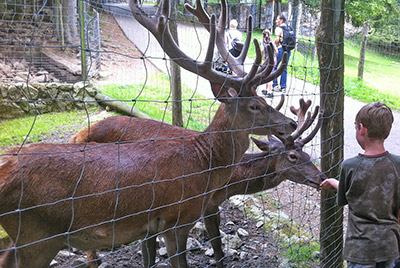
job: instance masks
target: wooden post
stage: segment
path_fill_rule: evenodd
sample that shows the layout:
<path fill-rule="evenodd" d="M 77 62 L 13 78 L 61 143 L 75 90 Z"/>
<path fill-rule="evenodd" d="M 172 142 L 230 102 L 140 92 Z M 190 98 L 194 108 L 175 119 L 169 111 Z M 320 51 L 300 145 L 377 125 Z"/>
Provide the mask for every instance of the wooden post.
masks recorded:
<path fill-rule="evenodd" d="M 361 45 L 359 62 L 358 67 L 358 78 L 359 80 L 363 80 L 363 76 L 365 60 L 365 56 L 367 43 L 369 28 L 369 23 L 368 21 L 364 24 L 362 32 L 362 41 Z"/>
<path fill-rule="evenodd" d="M 337 178 L 340 171 L 340 166 L 343 159 L 343 125 L 344 89 L 344 0 L 322 0 L 321 5 L 321 18 L 319 27 L 317 31 L 316 41 L 320 72 L 320 105 L 324 112 L 324 118 L 321 130 L 321 169 L 326 172 L 327 176 Z M 320 267 L 342 267 L 343 263 L 342 253 L 343 243 L 343 209 L 336 205 L 336 190 L 326 190 L 321 192 L 321 212 L 320 235 Z"/>
<path fill-rule="evenodd" d="M 181 74 L 180 67 L 176 63 L 171 60 L 170 65 L 170 87 L 172 98 L 172 124 L 178 126 L 183 127 L 182 108 L 182 99 L 181 78 Z M 171 34 L 178 45 L 179 45 L 178 38 L 176 15 L 176 11 L 178 6 L 178 0 L 171 0 L 171 6 L 169 26 Z"/>

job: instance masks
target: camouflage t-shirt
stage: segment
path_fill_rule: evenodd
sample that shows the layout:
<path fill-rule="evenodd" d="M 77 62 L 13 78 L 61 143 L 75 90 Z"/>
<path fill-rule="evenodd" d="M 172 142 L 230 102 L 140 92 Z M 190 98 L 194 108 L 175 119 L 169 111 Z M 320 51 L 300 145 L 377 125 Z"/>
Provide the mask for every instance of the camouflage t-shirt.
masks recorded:
<path fill-rule="evenodd" d="M 366 264 L 392 260 L 396 259 L 399 255 L 400 243 L 400 229 L 398 219 L 400 204 L 400 157 L 386 152 L 380 155 L 372 156 L 359 155 L 343 162 L 340 176 L 337 200 L 340 206 L 349 205 L 349 210 L 347 231 L 344 250 L 344 258 L 349 261 L 361 264 Z"/>

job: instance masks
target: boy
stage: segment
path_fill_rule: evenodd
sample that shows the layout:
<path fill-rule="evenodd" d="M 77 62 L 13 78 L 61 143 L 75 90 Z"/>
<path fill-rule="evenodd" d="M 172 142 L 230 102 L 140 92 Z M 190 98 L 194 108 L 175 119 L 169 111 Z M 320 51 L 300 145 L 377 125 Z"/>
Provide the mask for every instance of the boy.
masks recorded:
<path fill-rule="evenodd" d="M 400 242 L 400 233 L 398 220 L 400 197 L 400 157 L 391 154 L 384 149 L 384 142 L 390 132 L 393 121 L 392 111 L 386 105 L 379 102 L 375 102 L 366 105 L 357 113 L 355 121 L 356 133 L 356 138 L 364 153 L 343 162 L 339 181 L 332 179 L 325 180 L 321 185 L 321 189 L 327 189 L 331 187 L 338 189 L 337 200 L 339 206 L 349 205 L 349 211 L 347 231 L 345 240 L 344 257 L 347 261 L 348 268 L 392 268 L 394 260 L 399 256 Z"/>

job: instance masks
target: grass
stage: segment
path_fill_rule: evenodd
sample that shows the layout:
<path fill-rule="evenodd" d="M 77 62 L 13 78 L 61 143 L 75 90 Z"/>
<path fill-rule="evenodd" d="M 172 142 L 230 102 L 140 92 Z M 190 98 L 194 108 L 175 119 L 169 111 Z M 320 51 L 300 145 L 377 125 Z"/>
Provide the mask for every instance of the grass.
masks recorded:
<path fill-rule="evenodd" d="M 345 41 L 344 54 L 345 73 L 344 88 L 346 95 L 353 98 L 367 103 L 375 101 L 380 101 L 385 103 L 394 110 L 400 110 L 400 95 L 398 83 L 398 77 L 400 77 L 400 58 L 387 56 L 375 51 L 367 50 L 364 71 L 363 80 L 358 80 L 358 65 L 360 50 L 360 44 L 348 40 Z M 288 73 L 292 74 L 297 78 L 308 82 L 317 85 L 319 84 L 319 79 L 318 60 L 313 58 L 313 50 L 308 53 L 292 51 L 288 69 Z M 310 37 L 298 36 L 298 41 L 302 43 L 304 47 L 312 47 L 315 41 L 314 37 Z M 262 40 L 262 30 L 254 30 L 253 37 Z M 255 58 L 254 44 L 251 44 L 248 56 L 253 59 Z"/>
<path fill-rule="evenodd" d="M 153 117 L 172 124 L 172 104 L 169 86 L 169 81 L 168 76 L 162 73 L 158 73 L 150 77 L 149 83 L 145 85 L 141 84 L 131 85 L 104 85 L 99 88 L 99 92 L 117 100 L 122 100 L 126 103 L 129 104 Z M 217 109 L 219 104 L 214 101 L 208 100 L 202 96 L 197 94 L 193 94 L 192 90 L 186 87 L 182 88 L 182 106 L 184 127 L 195 130 L 202 131 L 208 126 Z"/>
<path fill-rule="evenodd" d="M 82 123 L 83 120 L 87 120 L 87 116 L 86 111 L 82 110 L 76 111 L 53 113 L 49 113 L 37 116 L 30 116 L 9 120 L 0 121 L 0 129 L 2 130 L 0 146 L 11 146 L 21 144 L 25 141 L 30 143 L 35 142 L 40 142 L 45 137 L 58 130 L 62 130 L 62 132 L 66 132 L 74 130 L 73 126 L 78 123 Z M 88 112 L 95 112 L 94 108 L 90 108 Z"/>

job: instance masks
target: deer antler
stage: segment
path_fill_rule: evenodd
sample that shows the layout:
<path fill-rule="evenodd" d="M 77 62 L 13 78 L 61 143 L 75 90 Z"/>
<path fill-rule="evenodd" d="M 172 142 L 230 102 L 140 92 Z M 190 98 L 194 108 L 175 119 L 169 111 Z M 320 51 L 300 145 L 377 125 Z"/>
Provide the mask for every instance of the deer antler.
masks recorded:
<path fill-rule="evenodd" d="M 294 145 L 295 141 L 299 146 L 303 146 L 310 141 L 311 141 L 318 131 L 321 125 L 322 121 L 322 112 L 319 113 L 319 105 L 315 107 L 313 115 L 311 117 L 311 112 L 306 112 L 311 105 L 311 100 L 309 100 L 306 103 L 302 97 L 299 101 L 300 107 L 296 108 L 293 106 L 290 107 L 291 112 L 298 117 L 298 125 L 296 130 L 292 133 L 288 139 L 285 144 L 288 146 Z M 318 112 L 319 116 L 317 124 L 313 130 L 306 138 L 302 139 L 300 137 L 313 123 L 318 114 Z"/>
<path fill-rule="evenodd" d="M 246 74 L 243 69 L 244 65 L 244 61 L 247 55 L 250 43 L 252 32 L 252 16 L 249 15 L 247 29 L 247 36 L 242 50 L 239 56 L 235 57 L 231 54 L 230 54 L 225 45 L 224 39 L 227 17 L 227 4 L 226 0 L 221 0 L 221 11 L 218 23 L 216 44 L 219 51 L 224 59 L 238 76 L 243 76 Z M 266 83 L 273 80 L 280 75 L 280 68 L 285 68 L 287 64 L 287 53 L 285 52 L 279 69 L 274 74 L 270 75 L 273 69 L 274 63 L 273 59 L 274 55 L 273 44 L 269 44 L 267 51 L 269 60 L 262 65 L 257 74 L 252 85 L 252 86 Z M 185 3 L 185 8 L 191 13 L 196 16 L 205 28 L 210 32 L 210 18 L 201 4 L 201 0 L 196 0 L 196 4 L 194 9 L 189 3 Z"/>
<path fill-rule="evenodd" d="M 280 102 L 278 104 L 275 108 L 278 112 L 282 107 L 284 103 L 285 99 L 285 98 L 284 94 L 281 94 Z"/>
<path fill-rule="evenodd" d="M 238 58 L 234 58 L 227 50 L 224 43 L 224 32 L 226 23 L 226 1 L 222 0 L 222 5 L 225 12 L 221 12 L 220 21 L 216 30 L 215 15 L 208 16 L 203 9 L 199 0 L 196 1 L 196 9 L 186 5 L 186 8 L 195 15 L 210 33 L 210 36 L 205 60 L 202 62 L 195 60 L 185 54 L 174 41 L 172 37 L 167 23 L 169 14 L 169 0 L 164 0 L 160 5 L 155 16 L 150 17 L 140 8 L 138 0 L 131 0 L 129 4 L 133 15 L 137 20 L 141 24 L 149 30 L 155 37 L 169 57 L 184 69 L 199 75 L 213 83 L 230 87 L 237 89 L 241 89 L 238 95 L 245 96 L 249 96 L 254 95 L 253 89 L 257 86 L 273 80 L 281 74 L 286 66 L 287 59 L 287 55 L 284 54 L 281 66 L 276 71 L 272 73 L 273 65 L 273 51 L 272 47 L 268 48 L 269 62 L 260 65 L 262 59 L 260 45 L 256 39 L 253 40 L 256 52 L 256 58 L 249 73 L 246 73 L 237 66 L 242 66 L 250 44 L 252 24 L 252 19 L 250 15 L 248 26 L 249 33 L 246 39 L 245 46 L 241 54 Z M 218 72 L 212 69 L 212 59 L 215 43 L 222 54 L 226 58 L 228 63 L 234 70 L 238 76 L 228 75 Z M 219 95 L 214 91 L 214 95 Z"/>

